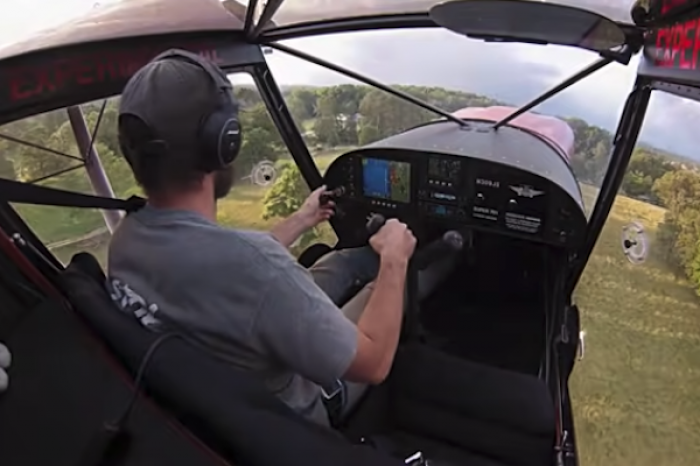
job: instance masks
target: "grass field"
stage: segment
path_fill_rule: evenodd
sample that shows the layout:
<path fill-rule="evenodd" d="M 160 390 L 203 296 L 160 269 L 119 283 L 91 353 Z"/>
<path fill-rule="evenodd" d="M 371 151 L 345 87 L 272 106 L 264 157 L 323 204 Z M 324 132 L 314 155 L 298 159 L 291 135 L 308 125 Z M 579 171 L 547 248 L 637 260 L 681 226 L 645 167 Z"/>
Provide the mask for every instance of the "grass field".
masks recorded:
<path fill-rule="evenodd" d="M 585 359 L 578 364 L 572 377 L 572 396 L 574 404 L 579 452 L 582 466 L 697 466 L 700 462 L 700 301 L 685 281 L 676 278 L 653 256 L 653 235 L 663 216 L 663 209 L 619 196 L 575 295 L 582 312 L 583 326 L 587 334 Z M 261 220 L 262 204 L 265 188 L 241 184 L 221 205 L 221 220 L 226 224 L 249 228 L 269 228 L 273 221 Z M 630 264 L 622 253 L 620 236 L 623 225 L 634 220 L 641 222 L 651 236 L 651 257 L 641 265 Z M 90 246 L 90 250 L 102 258 L 106 255 L 103 241 Z M 326 153 L 318 159 L 323 170 L 338 153 Z M 584 195 L 590 208 L 596 191 L 584 187 Z M 70 247 L 55 251 L 64 260 L 76 251 Z"/>
<path fill-rule="evenodd" d="M 677 279 L 653 254 L 653 237 L 657 225 L 663 218 L 663 209 L 634 200 L 619 196 L 575 294 L 575 300 L 582 312 L 582 325 L 586 332 L 586 355 L 572 374 L 572 398 L 575 405 L 577 435 L 581 464 L 585 466 L 667 466 L 693 466 L 700 463 L 700 307 L 698 297 L 684 280 Z M 651 237 L 651 256 L 644 264 L 632 265 L 622 254 L 620 237 L 623 226 L 634 219 L 643 224 Z"/>
<path fill-rule="evenodd" d="M 230 195 L 219 202 L 219 221 L 226 225 L 249 229 L 268 229 L 280 219 L 262 220 L 263 199 L 268 188 L 253 185 L 246 181 L 242 181 L 234 187 Z M 104 235 L 94 240 L 51 250 L 62 262 L 67 263 L 76 252 L 88 250 L 95 255 L 102 264 L 106 264 L 108 236 Z M 345 152 L 341 147 L 333 150 L 320 151 L 315 157 L 316 162 L 322 174 L 334 159 L 339 155 Z M 79 231 L 76 236 L 86 233 L 79 225 L 72 225 L 66 221 L 66 228 L 74 228 L 74 231 Z M 51 216 L 51 221 L 56 221 L 55 217 L 59 208 L 49 207 L 41 207 L 41 209 L 48 209 Z M 333 242 L 333 236 L 324 239 L 329 242 Z M 59 209 L 65 212 L 69 210 L 64 208 Z"/>

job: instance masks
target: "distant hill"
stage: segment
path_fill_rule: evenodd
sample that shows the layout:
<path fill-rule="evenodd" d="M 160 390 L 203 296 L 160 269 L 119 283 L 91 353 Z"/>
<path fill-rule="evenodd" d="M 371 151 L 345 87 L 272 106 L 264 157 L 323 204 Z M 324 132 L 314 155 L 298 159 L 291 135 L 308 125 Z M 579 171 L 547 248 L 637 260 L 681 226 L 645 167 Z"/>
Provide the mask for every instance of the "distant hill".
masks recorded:
<path fill-rule="evenodd" d="M 650 151 L 669 159 L 674 162 L 685 164 L 700 168 L 700 161 L 684 155 L 669 152 L 642 141 L 637 141 L 637 147 Z"/>

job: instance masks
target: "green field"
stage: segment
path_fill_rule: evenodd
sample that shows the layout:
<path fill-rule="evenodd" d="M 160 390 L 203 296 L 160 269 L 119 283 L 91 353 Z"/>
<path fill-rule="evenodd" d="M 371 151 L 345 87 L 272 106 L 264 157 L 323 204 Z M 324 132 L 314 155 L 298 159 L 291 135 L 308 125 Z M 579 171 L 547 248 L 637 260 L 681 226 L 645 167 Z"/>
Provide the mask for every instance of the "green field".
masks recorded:
<path fill-rule="evenodd" d="M 583 327 L 586 332 L 586 357 L 577 366 L 572 377 L 572 395 L 575 411 L 579 452 L 582 466 L 697 466 L 700 453 L 700 301 L 686 282 L 673 276 L 666 267 L 653 257 L 653 236 L 664 209 L 619 196 L 575 296 L 583 315 Z M 248 228 L 268 229 L 273 222 L 261 219 L 264 188 L 248 185 L 236 186 L 231 195 L 220 204 L 220 218 L 223 223 Z M 640 265 L 633 265 L 625 259 L 620 246 L 620 236 L 623 225 L 633 220 L 642 222 L 652 238 L 650 259 Z M 104 260 L 105 240 L 88 245 L 88 249 Z M 77 249 L 70 247 L 54 251 L 63 259 L 69 258 Z M 338 153 L 327 153 L 317 160 L 325 168 Z M 584 195 L 589 202 L 596 196 L 592 188 L 584 188 Z"/>
<path fill-rule="evenodd" d="M 219 221 L 223 224 L 235 227 L 249 229 L 268 229 L 279 220 L 275 219 L 267 220 L 262 219 L 263 205 L 263 199 L 268 188 L 254 185 L 247 181 L 243 181 L 234 187 L 230 195 L 219 202 Z M 92 240 L 82 241 L 75 244 L 57 248 L 52 248 L 52 252 L 66 264 L 76 252 L 87 250 L 95 255 L 103 265 L 106 263 L 108 236 L 102 235 Z M 317 165 L 323 173 L 334 159 L 344 151 L 341 148 L 319 152 L 315 157 Z M 57 222 L 57 215 L 61 212 L 71 211 L 70 209 L 50 207 L 39 207 L 48 213 L 43 217 L 48 221 Z M 76 232 L 73 236 L 82 236 L 86 231 L 85 226 L 72 224 L 67 220 L 59 233 L 71 229 Z M 330 243 L 335 242 L 332 234 L 323 239 Z"/>
<path fill-rule="evenodd" d="M 582 312 L 582 326 L 586 332 L 586 356 L 576 367 L 572 379 L 572 397 L 575 408 L 578 445 L 582 465 L 635 466 L 689 466 L 698 464 L 700 451 L 700 301 L 686 281 L 677 278 L 653 255 L 653 235 L 665 212 L 660 208 L 619 195 L 575 295 L 575 299 Z M 643 223 L 651 238 L 651 256 L 644 264 L 632 265 L 622 254 L 620 237 L 623 226 L 633 220 Z"/>

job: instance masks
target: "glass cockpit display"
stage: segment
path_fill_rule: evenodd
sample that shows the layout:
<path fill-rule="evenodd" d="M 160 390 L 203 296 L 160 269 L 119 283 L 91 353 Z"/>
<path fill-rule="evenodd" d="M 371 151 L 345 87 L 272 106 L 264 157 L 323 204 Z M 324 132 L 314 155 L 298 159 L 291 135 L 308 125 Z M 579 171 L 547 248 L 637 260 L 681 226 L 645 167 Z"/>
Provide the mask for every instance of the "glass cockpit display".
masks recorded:
<path fill-rule="evenodd" d="M 363 192 L 364 196 L 404 203 L 411 203 L 411 198 L 410 190 L 411 184 L 411 165 L 407 162 L 394 161 L 382 159 L 370 158 L 364 158 L 362 162 L 363 166 Z"/>

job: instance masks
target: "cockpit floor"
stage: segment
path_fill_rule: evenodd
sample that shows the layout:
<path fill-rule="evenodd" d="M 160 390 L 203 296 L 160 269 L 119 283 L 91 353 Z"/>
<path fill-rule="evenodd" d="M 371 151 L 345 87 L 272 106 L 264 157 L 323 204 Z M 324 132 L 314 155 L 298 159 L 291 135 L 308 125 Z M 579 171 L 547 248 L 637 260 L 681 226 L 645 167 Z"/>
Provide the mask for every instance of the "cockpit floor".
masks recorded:
<path fill-rule="evenodd" d="M 532 375 L 538 374 L 544 349 L 544 312 L 542 304 L 530 296 L 505 292 L 484 293 L 478 281 L 471 284 L 469 278 L 474 272 L 465 267 L 456 272 L 427 299 L 423 303 L 421 309 L 421 321 L 428 336 L 428 343 L 450 354 L 476 362 Z"/>

